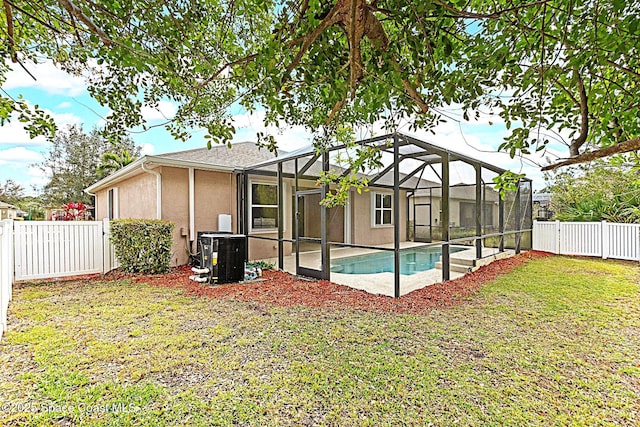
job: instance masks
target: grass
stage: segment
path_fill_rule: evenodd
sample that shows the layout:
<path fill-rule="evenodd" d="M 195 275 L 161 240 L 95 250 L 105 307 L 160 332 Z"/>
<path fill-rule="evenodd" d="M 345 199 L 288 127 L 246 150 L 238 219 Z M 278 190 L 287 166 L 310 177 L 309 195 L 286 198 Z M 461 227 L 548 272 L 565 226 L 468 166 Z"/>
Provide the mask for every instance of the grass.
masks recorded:
<path fill-rule="evenodd" d="M 29 285 L 16 289 L 10 311 L 10 328 L 0 345 L 0 424 L 41 425 L 59 424 L 98 425 L 477 425 L 638 425 L 640 421 L 640 268 L 633 264 L 608 261 L 550 257 L 535 260 L 483 287 L 480 293 L 459 306 L 430 312 L 425 315 L 399 315 L 349 310 L 331 311 L 303 307 L 285 308 L 184 296 L 179 291 L 121 282 L 80 282 Z"/>

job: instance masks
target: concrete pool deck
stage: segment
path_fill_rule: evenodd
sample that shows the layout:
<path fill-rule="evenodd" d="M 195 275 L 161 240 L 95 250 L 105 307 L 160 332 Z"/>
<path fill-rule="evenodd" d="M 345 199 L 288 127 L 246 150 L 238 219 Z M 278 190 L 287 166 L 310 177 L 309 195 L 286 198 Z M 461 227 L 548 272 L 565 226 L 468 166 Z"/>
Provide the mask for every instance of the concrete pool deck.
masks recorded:
<path fill-rule="evenodd" d="M 369 293 L 390 296 L 394 296 L 394 274 L 390 272 L 367 274 L 347 274 L 330 272 L 330 280 L 335 283 L 345 285 L 357 289 L 363 290 Z M 400 294 L 405 295 L 411 292 L 433 284 L 442 282 L 442 270 L 435 268 L 410 275 L 400 275 Z M 514 250 L 507 250 L 501 253 L 495 248 L 482 248 L 482 258 L 476 261 L 476 267 L 470 267 L 464 272 L 450 270 L 450 279 L 455 279 L 463 276 L 467 271 L 471 271 L 498 259 L 506 258 L 515 254 Z M 330 248 L 330 256 L 332 260 L 368 254 L 382 252 L 373 249 L 353 248 Z M 300 265 L 310 268 L 320 269 L 320 255 L 319 251 L 300 253 Z M 462 264 L 470 264 L 475 258 L 475 248 L 471 247 L 451 255 L 452 264 L 457 260 Z M 284 270 L 292 274 L 296 274 L 296 258 L 294 254 L 284 258 Z M 410 242 L 401 242 L 400 248 L 404 249 L 424 246 L 424 243 Z M 393 248 L 393 244 L 379 245 L 379 248 Z M 265 261 L 277 264 L 277 259 L 269 259 Z"/>

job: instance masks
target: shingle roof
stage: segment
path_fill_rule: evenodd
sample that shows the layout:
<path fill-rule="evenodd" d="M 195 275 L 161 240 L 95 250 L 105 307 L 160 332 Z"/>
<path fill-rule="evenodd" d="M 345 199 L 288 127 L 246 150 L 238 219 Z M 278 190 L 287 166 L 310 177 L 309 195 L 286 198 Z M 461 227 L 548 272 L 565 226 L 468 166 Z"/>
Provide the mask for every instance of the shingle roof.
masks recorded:
<path fill-rule="evenodd" d="M 233 144 L 230 148 L 225 145 L 214 146 L 210 149 L 205 147 L 201 148 L 156 155 L 154 157 L 193 162 L 205 163 L 209 165 L 215 165 L 229 167 L 244 167 L 276 158 L 276 156 L 265 148 L 259 149 L 254 142 L 244 142 Z"/>

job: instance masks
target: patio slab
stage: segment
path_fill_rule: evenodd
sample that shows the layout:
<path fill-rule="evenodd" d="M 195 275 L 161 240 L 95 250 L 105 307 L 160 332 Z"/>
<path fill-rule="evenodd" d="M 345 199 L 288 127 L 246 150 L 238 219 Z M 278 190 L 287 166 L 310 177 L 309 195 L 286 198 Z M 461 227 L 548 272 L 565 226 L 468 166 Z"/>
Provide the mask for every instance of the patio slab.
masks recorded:
<path fill-rule="evenodd" d="M 394 297 L 394 274 L 390 272 L 367 274 L 348 274 L 331 272 L 330 278 L 332 282 L 363 290 L 369 293 Z M 401 296 L 430 285 L 442 282 L 442 270 L 435 268 L 413 274 L 400 276 L 400 292 Z M 501 253 L 495 248 L 482 248 L 482 258 L 476 261 L 476 269 L 495 260 L 512 256 L 516 253 L 512 249 Z M 330 256 L 332 260 L 380 252 L 373 249 L 355 248 L 331 248 Z M 300 253 L 300 264 L 308 268 L 320 269 L 320 251 Z M 451 255 L 452 264 L 456 259 L 463 260 L 475 260 L 475 248 L 471 247 Z M 284 258 L 284 270 L 292 274 L 296 274 L 296 258 L 294 254 Z M 424 246 L 424 243 L 412 242 L 401 242 L 400 249 Z M 450 271 L 450 279 L 455 279 L 464 276 L 464 272 Z M 393 243 L 378 246 L 382 248 L 393 248 Z M 277 259 L 269 259 L 264 261 L 277 264 Z"/>

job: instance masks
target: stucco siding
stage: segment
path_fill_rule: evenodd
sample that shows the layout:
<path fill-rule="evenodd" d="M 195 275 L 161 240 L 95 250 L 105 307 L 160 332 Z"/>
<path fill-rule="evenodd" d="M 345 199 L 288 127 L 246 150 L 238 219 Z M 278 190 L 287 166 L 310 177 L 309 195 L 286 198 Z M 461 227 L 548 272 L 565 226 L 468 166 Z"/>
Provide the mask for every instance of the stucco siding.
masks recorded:
<path fill-rule="evenodd" d="M 394 239 L 394 225 L 376 226 L 372 224 L 372 198 L 374 193 L 378 192 L 386 194 L 393 194 L 389 192 L 372 189 L 368 192 L 360 194 L 356 193 L 352 193 L 351 201 L 352 205 L 352 221 L 351 225 L 352 235 L 352 243 L 364 245 L 377 245 L 393 243 Z M 400 191 L 400 241 L 406 241 L 407 214 L 406 209 L 406 191 Z"/>
<path fill-rule="evenodd" d="M 194 171 L 195 205 L 195 225 L 196 231 L 210 231 L 219 229 L 218 220 L 218 214 L 228 214 L 232 215 L 232 231 L 236 232 L 237 228 L 236 215 L 236 182 L 235 175 L 230 173 L 196 170 Z"/>
<path fill-rule="evenodd" d="M 108 192 L 110 188 L 118 188 L 118 218 L 156 218 L 156 177 L 148 173 L 144 173 L 120 182 L 111 187 L 100 191 L 96 193 L 96 219 L 101 220 L 108 217 Z"/>
<path fill-rule="evenodd" d="M 195 231 L 205 231 L 218 230 L 218 214 L 232 214 L 232 231 L 236 232 L 236 177 L 231 173 L 196 170 L 194 172 L 195 207 L 194 211 Z M 173 242 L 171 264 L 173 266 L 186 264 L 189 260 L 189 248 L 193 253 L 196 249 L 195 244 L 190 249 L 189 232 L 189 168 L 165 167 L 157 168 L 162 178 L 162 219 L 174 222 Z M 148 173 L 144 173 L 120 182 L 96 193 L 96 219 L 108 218 L 108 189 L 118 188 L 118 218 L 142 218 L 155 219 L 157 214 L 156 203 L 156 176 Z"/>
<path fill-rule="evenodd" d="M 173 239 L 174 243 L 172 249 L 171 265 L 174 266 L 188 263 L 189 257 L 189 243 L 188 239 L 189 219 L 188 169 L 167 167 L 163 167 L 159 170 L 162 176 L 162 219 L 172 221 L 175 225 L 173 233 Z"/>

